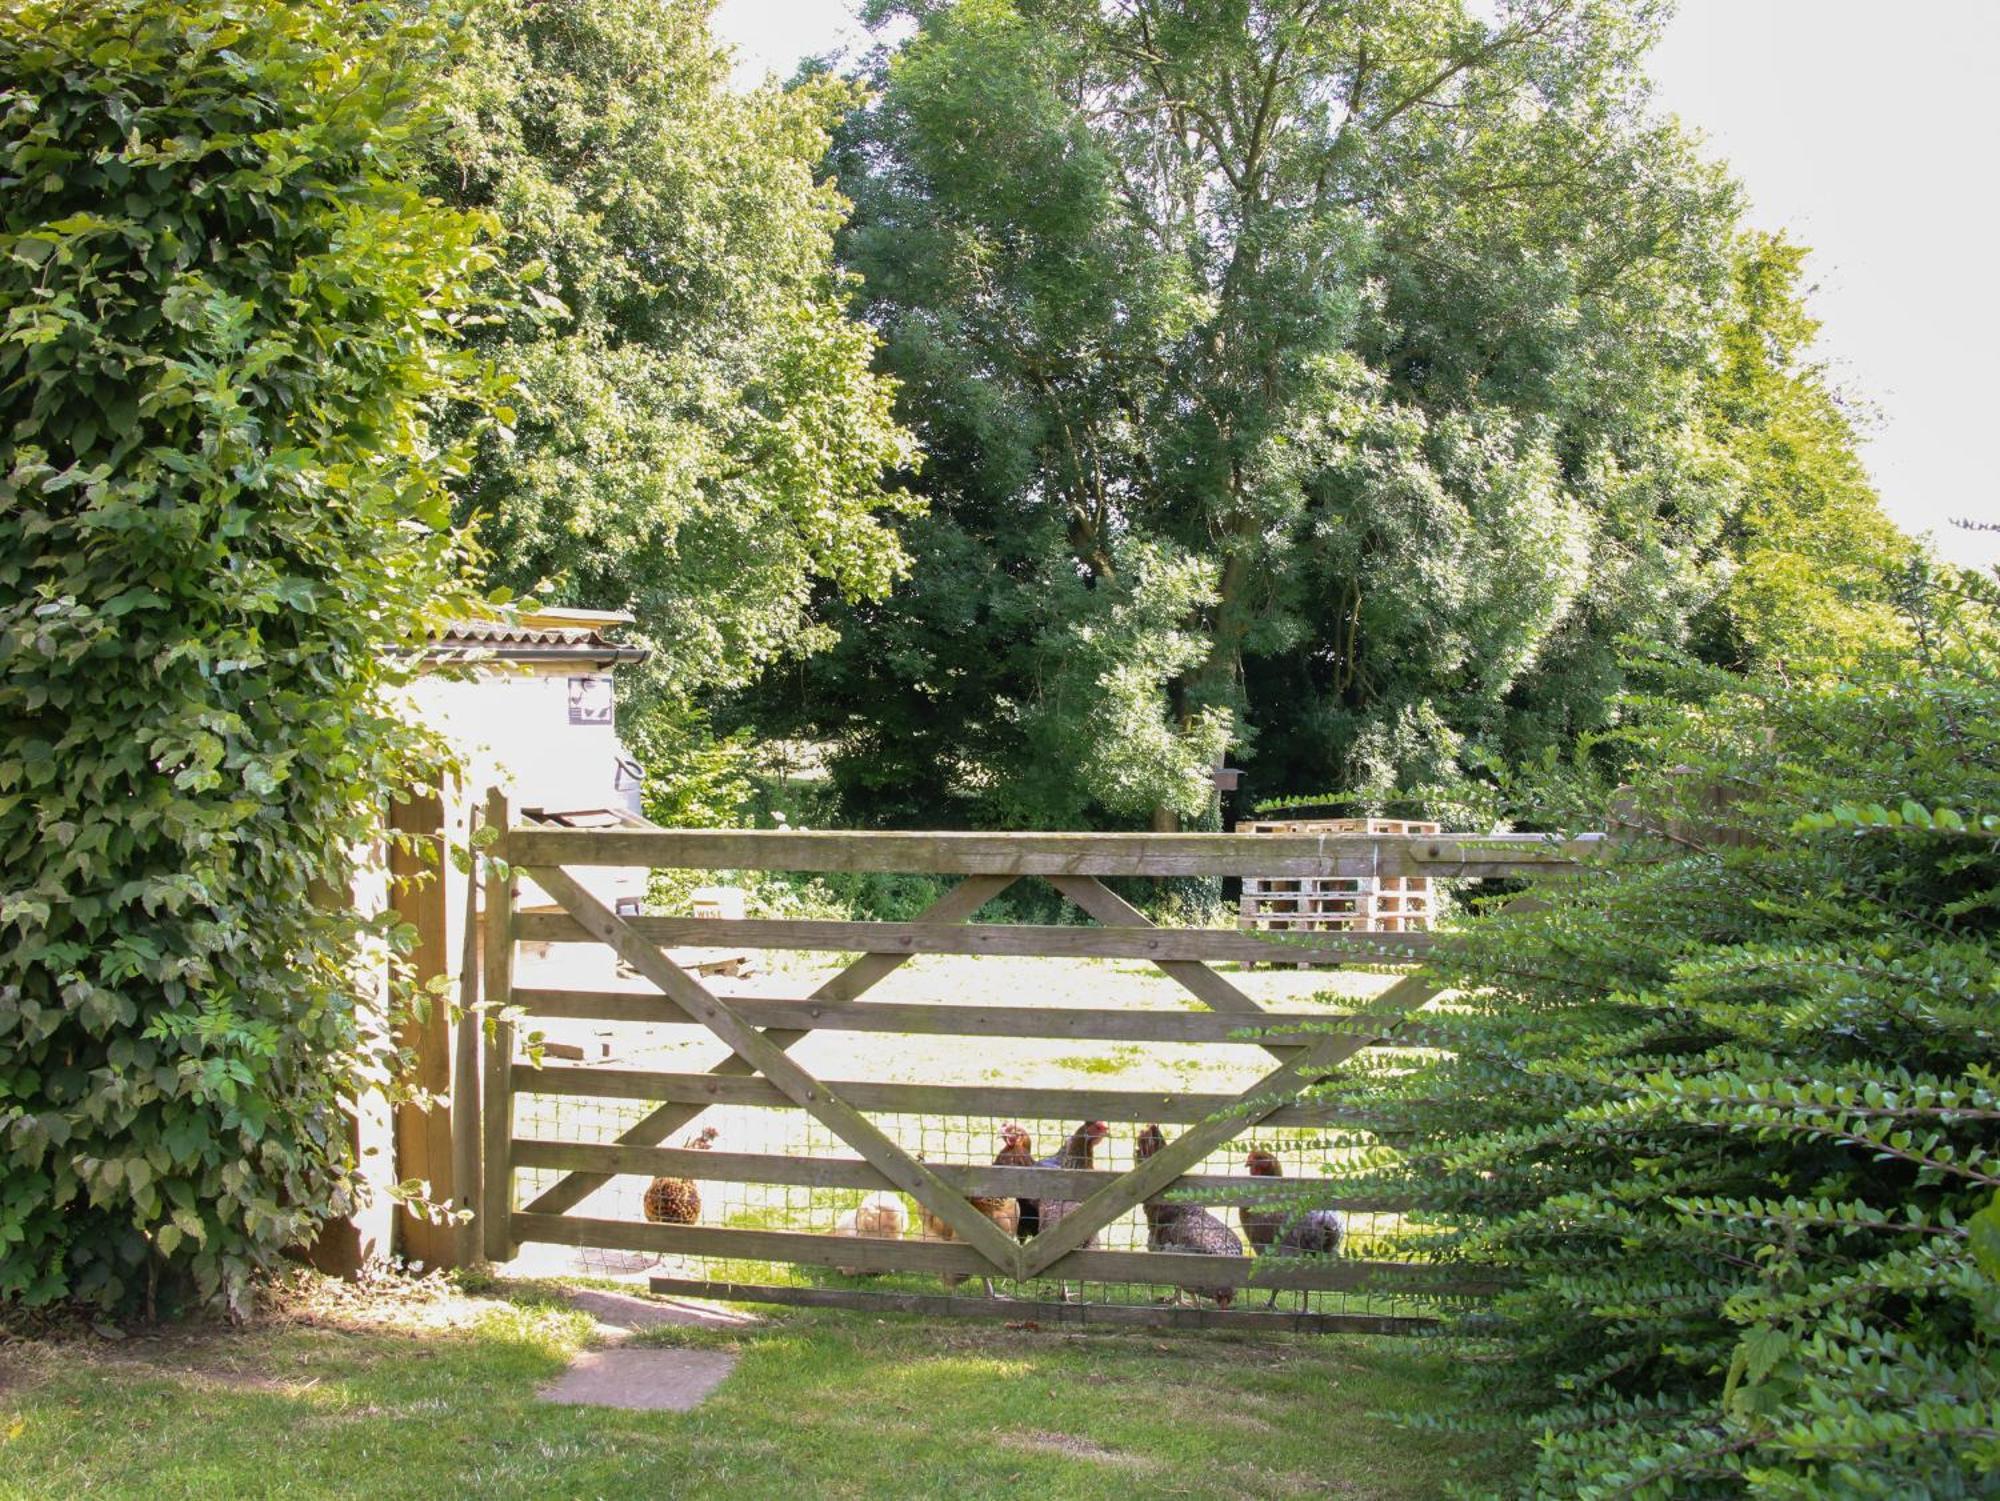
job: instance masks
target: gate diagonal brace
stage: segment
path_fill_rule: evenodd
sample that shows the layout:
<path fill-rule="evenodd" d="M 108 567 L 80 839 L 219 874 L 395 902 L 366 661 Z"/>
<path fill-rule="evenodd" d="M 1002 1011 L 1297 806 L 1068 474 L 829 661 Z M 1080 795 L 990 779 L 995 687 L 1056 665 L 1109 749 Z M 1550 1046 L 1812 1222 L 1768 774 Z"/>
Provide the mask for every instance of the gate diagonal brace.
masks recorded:
<path fill-rule="evenodd" d="M 906 954 L 865 953 L 815 989 L 810 1001 L 853 1002 L 914 956 Z M 917 916 L 917 922 L 965 922 L 988 902 L 1008 889 L 1017 878 L 1009 876 L 968 876 Z M 696 1119 L 708 1106 L 667 1103 L 650 1112 L 614 1139 L 616 1145 L 656 1146 L 670 1134 Z M 524 1207 L 526 1213 L 564 1214 L 611 1180 L 610 1174 L 574 1172 L 565 1175 Z M 744 1076 L 757 1071 L 733 1053 L 707 1072 L 721 1076 Z M 787 1050 L 812 1034 L 807 1031 L 771 1029 L 762 1034 L 777 1047 Z"/>
<path fill-rule="evenodd" d="M 785 1050 L 740 1016 L 650 941 L 642 937 L 559 867 L 529 867 L 526 872 L 590 932 L 651 983 L 692 1019 L 704 1025 L 746 1063 L 855 1150 L 900 1189 L 951 1227 L 963 1242 L 977 1250 L 1006 1277 L 1020 1279 L 1025 1249 L 862 1115 L 786 1055 Z"/>
<path fill-rule="evenodd" d="M 1185 988 L 1212 1011 L 1246 1017 L 1246 1029 L 1265 1011 L 1261 1005 L 1201 960 L 1154 960 L 1155 967 Z M 1157 926 L 1146 915 L 1112 891 L 1096 877 L 1053 876 L 1045 879 L 1066 899 L 1106 927 L 1152 929 Z M 1291 1058 L 1300 1052 L 1298 1045 L 1259 1044 L 1279 1059 Z"/>
<path fill-rule="evenodd" d="M 1164 1190 L 1211 1153 L 1289 1103 L 1294 1094 L 1378 1040 L 1396 1022 L 1427 1004 L 1445 989 L 1415 974 L 1398 981 L 1355 1015 L 1357 1019 L 1379 1019 L 1385 1025 L 1368 1031 L 1331 1036 L 1300 1052 L 1244 1092 L 1236 1109 L 1192 1127 L 1155 1155 L 1088 1198 L 1045 1234 L 1037 1234 L 1025 1249 L 1023 1277 L 1037 1276 L 1136 1204 Z"/>

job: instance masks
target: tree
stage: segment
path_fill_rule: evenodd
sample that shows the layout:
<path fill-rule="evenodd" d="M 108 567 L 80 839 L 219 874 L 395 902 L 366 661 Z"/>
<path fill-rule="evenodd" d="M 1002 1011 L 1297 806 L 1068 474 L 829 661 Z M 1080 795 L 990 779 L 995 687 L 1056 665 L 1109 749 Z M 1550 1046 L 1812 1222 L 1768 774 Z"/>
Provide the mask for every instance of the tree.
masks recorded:
<path fill-rule="evenodd" d="M 739 96 L 728 87 L 728 60 L 707 34 L 708 0 L 494 0 L 469 14 L 470 46 L 434 89 L 452 124 L 437 153 L 432 183 L 453 204 L 493 211 L 507 231 L 507 269 L 536 283 L 540 305 L 491 332 L 482 345 L 517 383 L 514 437 L 484 444 L 462 496 L 461 515 L 476 518 L 495 581 L 553 602 L 631 610 L 653 660 L 624 679 L 620 726 L 642 758 L 670 762 L 706 730 L 692 696 L 702 689 L 741 684 L 763 665 L 822 641 L 808 610 L 815 581 L 853 599 L 880 594 L 904 567 L 899 541 L 880 514 L 914 510 L 908 497 L 883 487 L 885 471 L 914 464 L 909 438 L 890 417 L 890 384 L 870 371 L 874 337 L 846 314 L 847 287 L 830 260 L 842 201 L 814 177 L 831 124 L 853 96 L 833 80 Z"/>
<path fill-rule="evenodd" d="M 924 442 L 933 518 L 908 530 L 915 575 L 893 601 L 847 615 L 843 648 L 791 706 L 802 724 L 846 741 L 837 772 L 857 795 L 881 765 L 938 762 L 954 810 L 1007 822 L 1069 816 L 1029 727 L 1065 717 L 1079 739 L 1137 679 L 1102 673 L 1095 695 L 1043 669 L 1080 617 L 1153 621 L 1139 657 L 1167 660 L 1160 631 L 1192 636 L 1202 649 L 1149 686 L 1147 718 L 1178 738 L 1171 775 L 1159 774 L 1160 735 L 1144 734 L 1145 777 L 1101 759 L 1078 784 L 1094 817 L 1130 820 L 1130 789 L 1147 782 L 1161 810 L 1187 817 L 1203 806 L 1218 724 L 1265 785 L 1429 776 L 1470 736 L 1529 751 L 1603 722 L 1618 681 L 1613 642 L 1628 630 L 1673 639 L 1718 582 L 1703 559 L 1731 503 L 1733 478 L 1701 428 L 1700 381 L 1726 284 L 1733 195 L 1644 104 L 1645 7 L 1522 0 L 1488 22 L 1440 0 L 1363 5 L 966 0 L 903 6 L 917 32 L 875 68 L 878 101 L 850 122 L 834 158 L 856 213 L 842 244 L 900 387 L 899 410 Z M 1176 618 L 1134 608 L 1126 552 L 1199 581 Z M 932 705 L 988 702 L 941 756 Z"/>
<path fill-rule="evenodd" d="M 1862 651 L 1901 630 L 1891 583 L 1912 560 L 1914 547 L 1886 518 L 1857 453 L 1855 424 L 1821 367 L 1808 361 L 1818 325 L 1804 310 L 1800 285 L 1806 252 L 1779 237 L 1747 236 L 1735 259 L 1733 312 L 1722 332 L 1719 367 L 1707 386 L 1707 420 L 1716 444 L 1732 456 L 1742 478 L 1738 497 L 1718 544 L 1731 564 L 1729 582 L 1698 627 L 1698 638 L 1711 658 L 1734 666 L 1853 662 Z"/>
<path fill-rule="evenodd" d="M 369 929 L 344 902 L 359 854 L 380 838 L 389 801 L 435 749 L 400 719 L 391 700 L 435 626 L 471 599 L 446 483 L 459 466 L 432 419 L 482 392 L 458 339 L 488 258 L 479 220 L 435 207 L 413 187 L 426 122 L 416 81 L 440 49 L 437 33 L 394 10 L 322 0 L 31 0 L 0 15 L 0 723 L 0 1298 L 118 1306 L 183 1283 L 240 1311 L 253 1273 L 355 1203 L 348 1103 L 395 1053 L 356 1005 L 356 948 Z"/>
<path fill-rule="evenodd" d="M 1432 1014 L 1445 1050 L 1374 1069 L 1318 1093 L 1381 1124 L 1338 1169 L 1329 1192 L 1410 1200 L 1412 1248 L 1504 1280 L 1509 1290 L 1456 1329 L 1466 1355 L 1439 1420 L 1533 1451 L 1522 1495 L 1836 1498 L 1991 1495 L 2000 1469 L 2000 1097 L 1992 1069 L 1996 899 L 2000 889 L 2000 642 L 1991 608 L 1918 578 L 1905 596 L 1907 647 L 1872 649 L 1838 673 L 1734 676 L 1710 669 L 1635 713 L 1620 742 L 1632 757 L 1621 805 L 1628 830 L 1581 879 L 1538 887 L 1538 910 L 1481 918 L 1439 960 L 1455 1004 Z M 1533 808 L 1561 827 L 1600 827 L 1608 792 L 1586 770 Z"/>

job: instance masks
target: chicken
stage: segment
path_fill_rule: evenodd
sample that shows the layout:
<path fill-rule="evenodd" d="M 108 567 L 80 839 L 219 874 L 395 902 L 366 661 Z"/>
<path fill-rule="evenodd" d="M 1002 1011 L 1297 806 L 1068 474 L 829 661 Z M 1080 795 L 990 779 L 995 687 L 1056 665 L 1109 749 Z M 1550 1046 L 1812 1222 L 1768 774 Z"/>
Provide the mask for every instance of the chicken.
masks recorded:
<path fill-rule="evenodd" d="M 672 1177 L 657 1177 L 652 1180 L 644 1195 L 642 1206 L 644 1217 L 648 1222 L 691 1226 L 699 1222 L 702 1201 L 697 1186 L 692 1180 Z M 708 1127 L 684 1146 L 688 1149 L 707 1150 L 719 1133 L 715 1127 Z"/>
<path fill-rule="evenodd" d="M 1094 1153 L 1099 1143 L 1108 1138 L 1109 1128 L 1104 1121 L 1085 1121 L 1073 1132 L 1060 1152 L 1039 1160 L 1034 1165 L 1039 1167 L 1087 1170 L 1094 1166 Z M 1081 1200 L 1057 1200 L 1043 1199 L 1038 1202 L 1035 1234 L 1045 1233 L 1061 1223 L 1063 1219 L 1080 1207 Z M 1094 1249 L 1100 1244 L 1094 1232 L 1083 1242 L 1082 1249 Z M 1059 1282 L 1059 1299 L 1066 1302 L 1070 1296 L 1069 1283 Z"/>
<path fill-rule="evenodd" d="M 1060 1152 L 1036 1161 L 1037 1167 L 1088 1170 L 1094 1167 L 1094 1153 L 1098 1144 L 1108 1138 L 1109 1130 L 1104 1121 L 1086 1121 L 1073 1132 Z M 1080 1206 L 1081 1200 L 1043 1200 L 1037 1203 L 1037 1234 L 1051 1230 Z M 1083 1245 L 1090 1250 L 1098 1245 L 1094 1234 Z"/>
<path fill-rule="evenodd" d="M 1017 1234 L 1020 1212 L 1016 1199 L 967 1196 L 967 1202 L 1011 1239 Z M 919 1215 L 923 1240 L 954 1241 L 959 1239 L 952 1227 L 928 1209 L 919 1205 Z M 956 1289 L 965 1279 L 966 1273 L 945 1273 L 943 1279 L 947 1289 Z M 998 1297 L 989 1274 L 982 1277 L 987 1297 Z"/>
<path fill-rule="evenodd" d="M 907 1215 L 899 1195 L 883 1192 L 870 1194 L 858 1207 L 845 1212 L 836 1224 L 833 1233 L 837 1237 L 863 1238 L 902 1239 L 907 1228 Z M 845 1276 L 862 1276 L 862 1270 L 854 1267 L 840 1266 L 835 1269 Z"/>
<path fill-rule="evenodd" d="M 1030 1135 L 1019 1124 L 1009 1123 L 1001 1127 L 1002 1149 L 995 1157 L 994 1164 L 998 1166 L 1033 1167 L 1037 1165 Z M 1038 1231 L 1040 1200 L 1022 1195 L 1017 1198 L 1017 1238 L 1025 1243 Z"/>
<path fill-rule="evenodd" d="M 1148 1251 L 1239 1257 L 1244 1253 L 1240 1241 L 1223 1220 L 1195 1205 L 1167 1203 L 1161 1195 L 1146 1200 L 1142 1206 L 1148 1227 Z M 1234 1300 L 1235 1290 L 1232 1286 L 1199 1287 L 1179 1286 L 1174 1301 L 1179 1302 L 1181 1294 L 1211 1298 L 1219 1308 L 1227 1309 Z M 1157 1123 L 1141 1131 L 1135 1144 L 1135 1156 L 1143 1163 L 1165 1147 L 1165 1138 Z"/>
<path fill-rule="evenodd" d="M 1331 1255 L 1337 1253 L 1345 1227 L 1339 1213 L 1331 1209 L 1292 1210 L 1244 1205 L 1237 1208 L 1243 1231 L 1258 1256 Z M 1253 1148 L 1246 1157 L 1246 1166 L 1251 1176 L 1281 1178 L 1284 1172 L 1276 1156 L 1265 1148 Z M 1274 1306 L 1278 1292 L 1273 1288 L 1266 1307 Z"/>

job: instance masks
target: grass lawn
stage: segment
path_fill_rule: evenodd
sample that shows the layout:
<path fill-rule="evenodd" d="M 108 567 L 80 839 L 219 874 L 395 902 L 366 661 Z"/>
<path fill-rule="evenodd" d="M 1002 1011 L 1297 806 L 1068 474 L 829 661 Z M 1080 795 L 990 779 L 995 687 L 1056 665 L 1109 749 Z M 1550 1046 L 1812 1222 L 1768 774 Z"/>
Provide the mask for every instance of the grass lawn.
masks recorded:
<path fill-rule="evenodd" d="M 694 1413 L 643 1413 L 546 1406 L 535 1395 L 592 1336 L 593 1324 L 547 1284 L 512 1284 L 470 1295 L 405 1295 L 387 1310 L 355 1304 L 277 1318 L 246 1330 L 170 1330 L 111 1342 L 93 1336 L 0 1342 L 0 1496 L 26 1498 L 441 1497 L 1031 1497 L 1059 1501 L 1146 1496 L 1428 1498 L 1479 1476 L 1453 1470 L 1451 1443 L 1391 1426 L 1369 1414 L 1414 1407 L 1437 1369 L 1427 1357 L 1369 1338 L 1012 1329 L 828 1311 L 770 1311 L 759 1324 L 726 1330 L 666 1328 L 633 1335 L 633 1341 L 734 1349 L 741 1361 L 722 1387 Z"/>

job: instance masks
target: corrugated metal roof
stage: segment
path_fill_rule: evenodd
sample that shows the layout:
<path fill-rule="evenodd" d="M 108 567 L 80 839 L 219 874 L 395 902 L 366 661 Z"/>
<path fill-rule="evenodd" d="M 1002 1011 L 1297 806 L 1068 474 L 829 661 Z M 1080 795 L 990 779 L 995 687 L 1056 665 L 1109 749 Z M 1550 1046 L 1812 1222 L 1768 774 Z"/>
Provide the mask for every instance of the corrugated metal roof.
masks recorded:
<path fill-rule="evenodd" d="M 616 641 L 610 632 L 618 626 L 631 623 L 633 617 L 622 612 L 570 610 L 538 610 L 503 618 L 454 622 L 435 640 L 430 653 L 436 659 L 451 660 L 487 655 L 506 660 L 568 660 L 599 665 L 641 661 L 649 654 L 645 648 Z"/>

